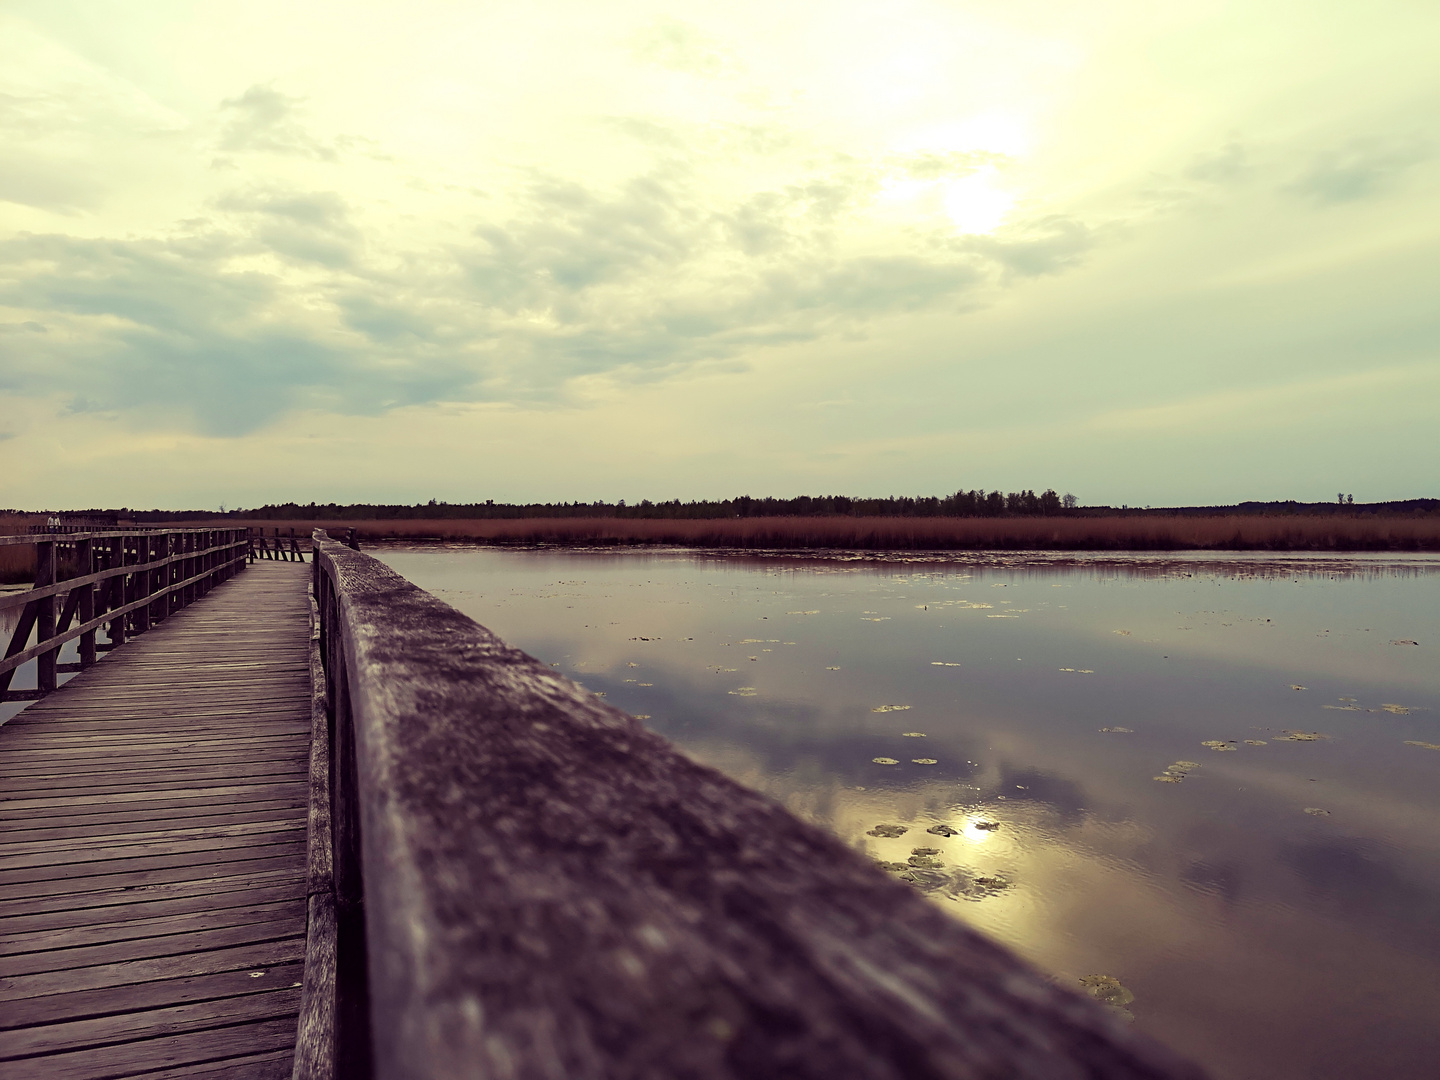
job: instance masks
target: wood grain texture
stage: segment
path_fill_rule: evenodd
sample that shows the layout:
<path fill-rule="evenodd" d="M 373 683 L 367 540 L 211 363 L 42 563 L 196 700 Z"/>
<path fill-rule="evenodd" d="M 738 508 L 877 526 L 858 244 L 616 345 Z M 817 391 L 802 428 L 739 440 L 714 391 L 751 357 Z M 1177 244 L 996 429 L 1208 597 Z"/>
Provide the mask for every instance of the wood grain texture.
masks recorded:
<path fill-rule="evenodd" d="M 312 625 L 309 653 L 312 692 L 311 705 L 310 785 L 307 828 L 308 914 L 305 972 L 292 1074 L 292 1080 L 334 1080 L 336 1073 L 336 957 L 337 931 L 333 884 L 333 858 L 330 812 L 331 799 L 328 701 L 320 648 L 319 612 L 313 590 L 309 595 Z"/>
<path fill-rule="evenodd" d="M 349 782 L 358 801 L 373 1054 L 378 1079 L 504 1077 L 514 1080 L 793 1078 L 877 1080 L 1130 1080 L 1199 1077 L 1199 1071 L 1106 1014 L 1097 1004 L 1060 988 L 821 830 L 798 820 L 778 804 L 687 758 L 661 738 L 368 557 L 317 536 L 328 671 L 334 681 L 336 806 L 345 806 Z M 336 812 L 337 894 L 347 835 Z M 342 750 L 353 739 L 354 779 L 346 779 Z"/>
<path fill-rule="evenodd" d="M 312 695 L 307 567 L 280 561 L 248 568 L 184 608 L 148 611 L 152 625 L 0 728 L 0 1075 L 32 1078 L 148 1076 L 288 1077 L 291 1073 L 308 917 L 307 840 Z M 186 587 L 205 551 L 167 550 L 163 536 L 157 550 L 176 567 L 174 589 Z"/>

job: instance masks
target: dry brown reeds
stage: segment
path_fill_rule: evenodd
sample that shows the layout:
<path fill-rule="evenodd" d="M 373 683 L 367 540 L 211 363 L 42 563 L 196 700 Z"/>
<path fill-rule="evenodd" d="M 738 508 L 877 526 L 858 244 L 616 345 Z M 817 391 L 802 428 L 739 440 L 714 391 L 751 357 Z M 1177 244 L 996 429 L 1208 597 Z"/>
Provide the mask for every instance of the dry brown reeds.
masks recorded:
<path fill-rule="evenodd" d="M 0 584 L 13 584 L 33 581 L 35 560 L 34 547 L 27 545 L 0 546 Z M 14 535 L 25 531 L 30 519 L 19 515 L 0 514 L 0 535 Z"/>
<path fill-rule="evenodd" d="M 234 522 L 307 535 L 318 525 L 337 537 L 353 526 L 364 539 L 433 539 L 498 544 L 609 545 L 648 544 L 727 548 L 893 550 L 1109 550 L 1440 551 L 1440 517 L 1131 515 L 1040 518 L 965 518 L 793 517 L 712 519 L 557 518 L 553 519 L 427 519 Z"/>

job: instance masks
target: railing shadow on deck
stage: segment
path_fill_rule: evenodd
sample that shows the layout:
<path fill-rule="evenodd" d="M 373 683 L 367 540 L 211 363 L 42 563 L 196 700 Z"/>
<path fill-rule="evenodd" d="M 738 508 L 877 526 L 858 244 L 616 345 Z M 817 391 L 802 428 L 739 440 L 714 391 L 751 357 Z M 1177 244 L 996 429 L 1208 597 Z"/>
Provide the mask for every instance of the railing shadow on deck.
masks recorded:
<path fill-rule="evenodd" d="M 295 1077 L 458 1078 L 906 1078 L 1061 1080 L 1200 1077 L 1202 1073 L 1078 995 L 1063 990 L 825 832 L 799 820 L 774 802 L 689 759 L 656 734 L 360 552 L 315 531 L 314 583 L 318 611 L 316 723 L 326 758 L 313 778 L 311 935 Z M 318 977 L 328 948 L 333 982 Z"/>

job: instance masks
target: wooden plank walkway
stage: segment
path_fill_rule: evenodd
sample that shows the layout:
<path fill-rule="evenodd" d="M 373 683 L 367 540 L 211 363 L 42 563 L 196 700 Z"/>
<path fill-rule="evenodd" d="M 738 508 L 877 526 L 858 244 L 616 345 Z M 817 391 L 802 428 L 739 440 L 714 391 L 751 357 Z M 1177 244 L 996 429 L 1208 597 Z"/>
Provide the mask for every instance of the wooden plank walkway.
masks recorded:
<path fill-rule="evenodd" d="M 296 1031 L 306 931 L 306 834 L 310 716 L 308 564 L 261 561 L 129 643 L 0 728 L 0 1078 L 43 1080 L 126 1077 L 289 1078 Z"/>

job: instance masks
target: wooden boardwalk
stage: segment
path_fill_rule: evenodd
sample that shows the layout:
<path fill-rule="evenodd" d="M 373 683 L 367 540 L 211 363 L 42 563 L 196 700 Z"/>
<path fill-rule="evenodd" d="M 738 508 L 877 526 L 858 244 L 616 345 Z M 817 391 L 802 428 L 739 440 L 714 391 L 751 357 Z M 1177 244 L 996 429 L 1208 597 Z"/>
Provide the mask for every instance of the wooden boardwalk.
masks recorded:
<path fill-rule="evenodd" d="M 308 564 L 266 561 L 252 566 L 110 655 L 0 728 L 0 1078 L 289 1078 L 296 1031 L 306 934 L 306 834 L 310 716 Z"/>

